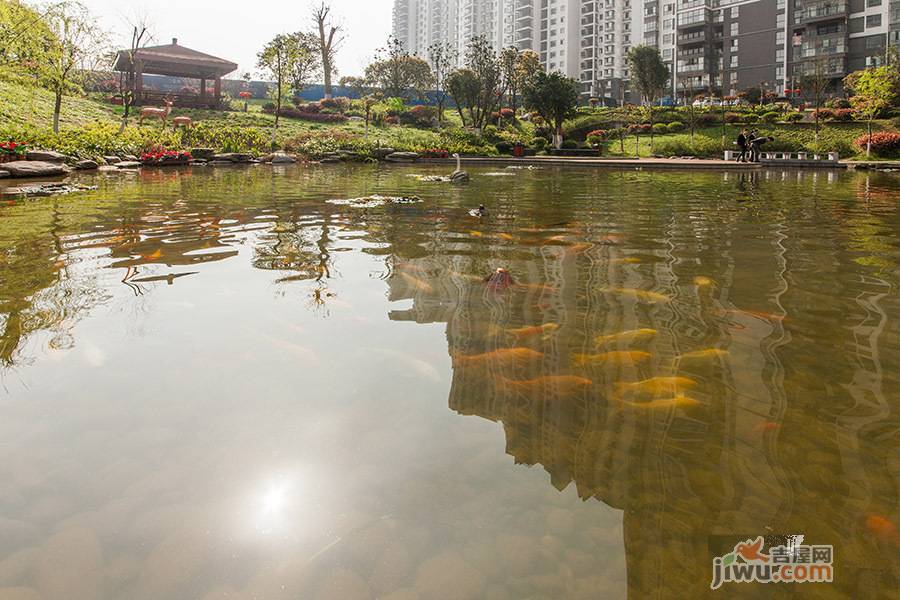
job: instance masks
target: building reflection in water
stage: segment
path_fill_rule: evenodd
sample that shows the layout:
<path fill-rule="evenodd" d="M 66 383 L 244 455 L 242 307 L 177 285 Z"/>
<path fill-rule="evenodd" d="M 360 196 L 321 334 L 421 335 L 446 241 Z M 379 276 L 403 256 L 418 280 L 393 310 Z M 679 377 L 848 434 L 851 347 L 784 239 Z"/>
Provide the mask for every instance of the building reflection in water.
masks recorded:
<path fill-rule="evenodd" d="M 896 564 L 864 525 L 868 514 L 892 514 L 900 481 L 895 444 L 888 441 L 898 424 L 884 389 L 898 390 L 896 378 L 884 381 L 884 346 L 898 341 L 898 323 L 889 319 L 884 304 L 892 287 L 885 278 L 847 276 L 845 263 L 861 260 L 816 240 L 809 227 L 832 231 L 852 248 L 882 256 L 886 221 L 848 204 L 846 212 L 830 210 L 796 219 L 793 212 L 810 209 L 762 207 L 712 216 L 699 213 L 644 215 L 610 228 L 583 214 L 554 214 L 558 229 L 547 222 L 523 223 L 523 215 L 499 214 L 468 244 L 459 244 L 464 231 L 450 231 L 430 240 L 430 257 L 409 258 L 416 241 L 397 237 L 388 280 L 391 301 L 412 300 L 410 308 L 391 312 L 391 320 L 446 324 L 448 350 L 455 364 L 448 407 L 462 415 L 476 416 L 503 424 L 507 452 L 517 464 L 543 466 L 557 490 L 574 484 L 581 499 L 596 500 L 623 511 L 630 598 L 655 597 L 674 586 L 698 598 L 708 586 L 711 557 L 724 552 L 723 541 L 734 543 L 760 535 L 803 533 L 809 543 L 834 544 L 840 581 L 821 596 L 875 595 L 897 583 Z M 640 382 L 655 377 L 682 377 L 692 382 L 687 389 L 651 389 L 630 399 L 650 402 L 685 394 L 699 401 L 699 406 L 648 408 L 623 402 L 623 382 Z M 767 202 L 767 180 L 786 176 L 814 186 L 833 183 L 831 174 L 769 173 L 736 183 L 755 202 Z M 498 293 L 478 280 L 498 267 L 506 267 L 523 284 Z M 657 331 L 651 339 L 628 344 L 626 336 L 598 348 L 594 338 L 643 328 Z M 577 365 L 573 355 L 630 352 L 587 367 Z M 844 308 L 840 317 L 815 310 L 826 296 Z M 668 302 L 609 290 L 646 289 L 670 298 Z M 833 260 L 812 270 L 807 263 L 816 252 L 831 253 Z M 503 350 L 517 347 L 531 350 L 513 358 Z M 873 195 L 868 184 L 861 183 L 860 201 Z M 758 221 L 761 235 L 745 235 Z M 467 250 L 473 244 L 483 245 L 476 257 Z"/>

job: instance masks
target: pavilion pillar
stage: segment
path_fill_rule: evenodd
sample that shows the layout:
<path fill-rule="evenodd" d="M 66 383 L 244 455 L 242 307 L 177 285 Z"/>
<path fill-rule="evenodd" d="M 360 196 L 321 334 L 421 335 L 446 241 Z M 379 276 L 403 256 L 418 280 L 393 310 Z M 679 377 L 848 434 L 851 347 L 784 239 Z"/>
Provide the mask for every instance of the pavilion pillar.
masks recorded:
<path fill-rule="evenodd" d="M 216 76 L 214 84 L 215 106 L 218 107 L 221 97 L 221 76 Z"/>
<path fill-rule="evenodd" d="M 134 89 L 133 87 L 134 101 L 135 105 L 143 105 L 143 62 L 140 60 L 136 60 L 135 64 Z"/>
<path fill-rule="evenodd" d="M 200 103 L 203 104 L 205 103 L 206 93 L 206 78 L 202 77 L 200 80 Z"/>

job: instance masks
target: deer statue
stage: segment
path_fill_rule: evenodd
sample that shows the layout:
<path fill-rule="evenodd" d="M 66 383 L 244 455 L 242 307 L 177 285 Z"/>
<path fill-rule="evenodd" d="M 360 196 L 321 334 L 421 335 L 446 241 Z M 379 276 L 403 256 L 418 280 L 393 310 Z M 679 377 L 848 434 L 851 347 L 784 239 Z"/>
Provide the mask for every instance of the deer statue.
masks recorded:
<path fill-rule="evenodd" d="M 171 113 L 173 102 L 170 98 L 163 100 L 167 108 L 148 107 L 142 108 L 140 112 L 139 126 L 142 126 L 145 119 L 149 118 L 154 119 L 158 119 L 163 122 L 163 127 L 165 127 L 167 123 L 169 114 Z"/>
<path fill-rule="evenodd" d="M 173 118 L 173 130 L 177 130 L 180 126 L 186 129 L 192 129 L 193 125 L 193 122 L 191 118 L 186 116 L 179 116 Z"/>

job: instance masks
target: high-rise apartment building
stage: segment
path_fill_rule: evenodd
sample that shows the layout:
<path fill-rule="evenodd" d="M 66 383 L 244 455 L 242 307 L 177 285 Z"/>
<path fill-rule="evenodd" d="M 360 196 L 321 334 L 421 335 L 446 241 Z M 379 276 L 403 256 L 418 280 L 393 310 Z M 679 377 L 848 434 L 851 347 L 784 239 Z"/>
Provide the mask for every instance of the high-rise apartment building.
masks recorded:
<path fill-rule="evenodd" d="M 798 88 L 803 76 L 817 70 L 834 79 L 833 92 L 840 92 L 839 80 L 848 73 L 883 61 L 887 44 L 900 44 L 900 0 L 395 0 L 394 35 L 403 41 L 409 51 L 427 58 L 427 47 L 436 42 L 448 42 L 458 49 L 461 61 L 467 44 L 474 36 L 485 35 L 497 49 L 510 46 L 537 51 L 546 70 L 561 72 L 581 82 L 583 95 L 600 98 L 607 104 L 637 101 L 629 86 L 628 50 L 640 43 L 658 48 L 672 75 L 668 96 L 683 99 L 700 94 L 731 95 L 752 88 L 780 95 Z"/>

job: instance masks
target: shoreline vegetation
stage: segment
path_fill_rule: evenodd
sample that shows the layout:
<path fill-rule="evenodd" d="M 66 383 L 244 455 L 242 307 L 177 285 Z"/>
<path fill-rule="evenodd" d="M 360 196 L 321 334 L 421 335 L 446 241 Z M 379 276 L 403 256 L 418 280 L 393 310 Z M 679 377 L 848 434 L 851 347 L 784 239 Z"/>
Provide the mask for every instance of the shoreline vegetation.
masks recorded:
<path fill-rule="evenodd" d="M 338 99 L 329 103 L 304 103 L 300 109 L 282 110 L 274 149 L 272 142 L 273 115 L 264 102 L 249 103 L 248 111 L 175 109 L 171 116 L 188 116 L 196 123 L 192 129 L 175 131 L 156 122 L 139 127 L 135 122 L 120 130 L 122 108 L 105 103 L 93 95 L 75 95 L 66 99 L 58 135 L 49 126 L 53 108 L 53 95 L 39 87 L 0 79 L 0 140 L 9 140 L 36 149 L 57 151 L 75 160 L 101 160 L 105 156 L 140 155 L 152 148 L 187 150 L 199 147 L 264 156 L 275 150 L 287 152 L 302 160 L 319 160 L 340 156 L 352 160 L 378 160 L 384 148 L 435 158 L 454 153 L 475 157 L 511 156 L 516 143 L 523 144 L 529 155 L 549 154 L 552 149 L 546 127 L 529 113 L 516 120 L 500 114 L 479 131 L 463 128 L 457 116 L 446 114 L 444 127 L 437 127 L 434 107 L 383 101 L 369 108 L 374 117 L 367 128 L 361 113 L 365 110 L 362 100 Z M 562 149 L 587 151 L 585 155 L 624 159 L 686 157 L 722 159 L 724 151 L 734 149 L 733 140 L 743 128 L 753 128 L 776 139 L 765 148 L 774 152 L 838 152 L 842 159 L 866 159 L 865 146 L 860 143 L 867 133 L 867 123 L 847 120 L 838 110 L 823 109 L 818 136 L 811 112 L 777 112 L 767 106 L 720 109 L 657 108 L 654 125 L 633 123 L 637 109 L 579 108 L 563 125 Z M 873 135 L 898 133 L 900 119 L 874 121 Z M 883 161 L 900 159 L 897 149 L 876 147 L 871 159 Z M 321 120 L 324 115 L 332 115 L 332 120 Z"/>

